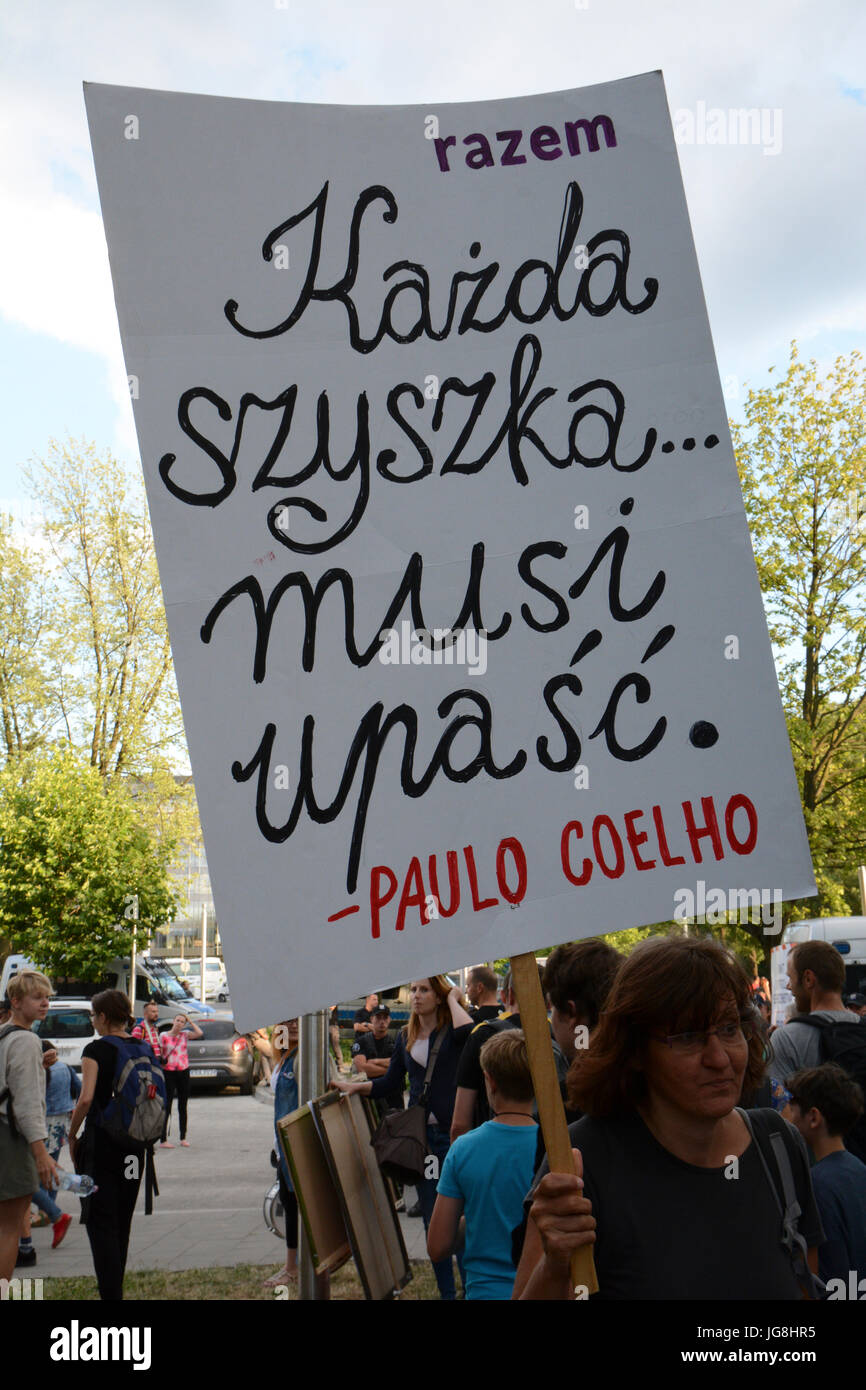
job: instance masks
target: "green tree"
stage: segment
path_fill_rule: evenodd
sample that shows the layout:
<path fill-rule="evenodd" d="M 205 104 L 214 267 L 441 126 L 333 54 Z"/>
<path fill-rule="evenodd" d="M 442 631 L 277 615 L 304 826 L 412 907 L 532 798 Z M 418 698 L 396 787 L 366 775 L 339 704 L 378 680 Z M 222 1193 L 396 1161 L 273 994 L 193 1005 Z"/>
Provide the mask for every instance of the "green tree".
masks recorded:
<path fill-rule="evenodd" d="M 111 454 L 99 455 L 93 445 L 69 439 L 63 444 L 52 441 L 48 457 L 24 470 L 33 494 L 44 510 L 44 534 L 55 560 L 53 595 L 56 627 L 67 634 L 73 649 L 71 660 L 74 696 L 68 716 L 73 744 L 85 749 L 93 766 L 104 776 L 127 772 L 147 776 L 158 758 L 184 742 L 173 672 L 168 632 L 143 487 L 139 476 L 131 477 Z"/>
<path fill-rule="evenodd" d="M 114 955 L 128 954 L 132 944 L 132 901 L 138 895 L 139 949 L 156 929 L 173 916 L 177 901 L 167 872 L 174 846 L 168 836 L 157 841 L 145 827 L 122 780 L 102 778 L 96 769 L 73 751 L 57 749 L 10 763 L 0 775 L 0 933 L 11 940 L 13 947 L 52 973 L 89 976 L 98 973 Z"/>
<path fill-rule="evenodd" d="M 798 779 L 820 896 L 786 905 L 786 919 L 860 909 L 855 890 L 856 868 L 866 849 L 866 536 L 860 518 L 866 507 L 866 373 L 859 352 L 838 360 L 822 380 L 816 362 L 802 363 L 794 343 L 786 375 L 775 383 L 747 394 L 744 423 L 731 426 Z"/>
<path fill-rule="evenodd" d="M 62 724 L 64 701 L 64 662 L 68 655 L 67 647 L 52 621 L 52 596 L 36 548 L 17 538 L 12 517 L 0 513 L 0 740 L 5 759 L 19 758 L 46 743 Z"/>

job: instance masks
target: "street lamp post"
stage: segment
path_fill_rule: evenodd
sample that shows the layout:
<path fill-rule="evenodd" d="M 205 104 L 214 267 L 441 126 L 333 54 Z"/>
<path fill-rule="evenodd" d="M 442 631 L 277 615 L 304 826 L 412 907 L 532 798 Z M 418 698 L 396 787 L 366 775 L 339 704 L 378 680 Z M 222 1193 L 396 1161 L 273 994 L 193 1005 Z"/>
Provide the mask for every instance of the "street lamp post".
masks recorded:
<path fill-rule="evenodd" d="M 328 1084 L 326 1072 L 327 1056 L 326 1050 L 327 1042 L 326 1011 L 322 1010 L 301 1017 L 299 1033 L 299 1102 L 301 1106 L 322 1095 Z M 299 1300 L 304 1301 L 324 1301 L 328 1296 L 328 1284 L 327 1275 L 317 1277 L 302 1220 L 299 1224 Z"/>
<path fill-rule="evenodd" d="M 128 896 L 124 916 L 133 922 L 133 939 L 131 953 L 129 988 L 129 995 L 133 1016 L 136 1009 L 136 974 L 137 952 L 137 926 L 139 918 L 139 898 L 137 893 Z"/>

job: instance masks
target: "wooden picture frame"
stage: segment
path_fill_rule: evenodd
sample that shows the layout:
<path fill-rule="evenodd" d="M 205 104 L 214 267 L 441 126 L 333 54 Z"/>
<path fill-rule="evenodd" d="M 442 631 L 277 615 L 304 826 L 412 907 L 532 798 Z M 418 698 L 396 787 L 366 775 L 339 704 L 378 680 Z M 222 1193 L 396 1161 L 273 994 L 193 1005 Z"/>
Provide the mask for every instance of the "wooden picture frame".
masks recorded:
<path fill-rule="evenodd" d="M 394 1298 L 413 1277 L 391 1190 L 380 1171 L 371 1142 L 375 1127 L 370 1103 L 356 1093 L 346 1095 L 331 1092 L 311 1102 L 310 1107 L 336 1192 L 340 1201 L 345 1227 L 366 1298 L 373 1301 Z"/>
<path fill-rule="evenodd" d="M 277 1130 L 289 1168 L 316 1274 L 335 1271 L 350 1259 L 353 1253 L 343 1216 L 343 1206 L 324 1156 L 316 1125 L 309 1107 L 305 1105 L 277 1122 Z"/>

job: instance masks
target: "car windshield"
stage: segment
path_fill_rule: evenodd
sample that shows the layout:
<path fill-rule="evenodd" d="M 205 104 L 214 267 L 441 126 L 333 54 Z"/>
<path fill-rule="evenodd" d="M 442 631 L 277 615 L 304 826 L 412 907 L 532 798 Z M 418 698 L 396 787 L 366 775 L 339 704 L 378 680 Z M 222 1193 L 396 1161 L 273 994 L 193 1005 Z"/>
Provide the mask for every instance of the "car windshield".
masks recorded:
<path fill-rule="evenodd" d="M 149 959 L 147 965 L 147 969 L 150 975 L 155 981 L 160 991 L 167 998 L 179 1002 L 186 1002 L 187 997 L 179 980 L 172 970 L 165 962 L 154 959 Z"/>
<path fill-rule="evenodd" d="M 32 1030 L 41 1038 L 56 1039 L 92 1037 L 94 1031 L 89 1009 L 75 1010 L 65 1010 L 49 1011 L 45 1018 L 32 1024 Z"/>

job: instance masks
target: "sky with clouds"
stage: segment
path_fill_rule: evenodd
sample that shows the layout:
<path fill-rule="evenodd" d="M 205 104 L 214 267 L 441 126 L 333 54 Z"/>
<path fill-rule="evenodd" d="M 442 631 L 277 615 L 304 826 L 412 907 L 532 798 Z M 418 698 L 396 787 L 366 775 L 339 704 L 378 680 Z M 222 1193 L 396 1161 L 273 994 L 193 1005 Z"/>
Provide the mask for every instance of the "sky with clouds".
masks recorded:
<path fill-rule="evenodd" d="M 769 365 L 784 366 L 792 337 L 823 364 L 862 346 L 866 324 L 864 209 L 866 202 L 866 6 L 857 0 L 664 0 L 442 0 L 370 4 L 357 0 L 30 0 L 6 10 L 0 24 L 0 201 L 0 355 L 3 361 L 0 508 L 25 495 L 17 466 L 46 452 L 50 437 L 81 436 L 134 462 L 136 447 L 82 97 L 82 81 L 279 100 L 379 104 L 478 100 L 577 87 L 661 68 L 682 135 L 695 123 L 695 140 L 678 147 L 720 369 L 731 413 L 737 415 L 746 382 L 763 383 Z M 766 113 L 763 138 L 749 144 L 698 144 L 697 131 L 717 109 L 759 108 Z"/>

